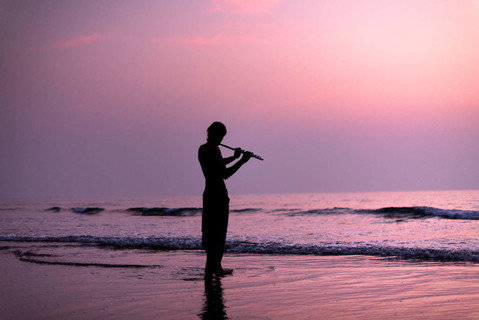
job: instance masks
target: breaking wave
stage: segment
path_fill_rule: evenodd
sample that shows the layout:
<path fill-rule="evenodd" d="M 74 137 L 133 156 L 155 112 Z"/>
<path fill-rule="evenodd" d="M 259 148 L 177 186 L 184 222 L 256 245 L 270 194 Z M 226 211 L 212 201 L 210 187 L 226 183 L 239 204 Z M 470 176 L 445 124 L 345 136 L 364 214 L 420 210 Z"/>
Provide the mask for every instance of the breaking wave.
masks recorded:
<path fill-rule="evenodd" d="M 202 208 L 193 208 L 195 207 L 189 208 L 187 207 L 183 208 L 177 208 L 155 207 L 150 208 L 146 207 L 133 207 L 135 208 L 130 208 L 125 211 L 127 211 L 138 215 L 149 216 L 193 216 L 201 214 Z"/>
<path fill-rule="evenodd" d="M 249 241 L 227 240 L 227 252 L 241 254 L 301 255 L 333 256 L 338 255 L 361 255 L 409 259 L 424 261 L 457 262 L 479 262 L 479 251 L 462 249 L 444 249 L 432 248 L 382 245 L 374 242 L 323 242 L 312 244 L 289 244 L 273 242 L 258 243 Z M 73 243 L 82 245 L 86 244 L 115 249 L 172 250 L 201 250 L 201 239 L 197 237 L 159 237 L 149 238 L 115 237 L 74 236 L 44 237 L 0 236 L 0 241 L 15 242 Z M 24 255 L 23 259 L 36 259 Z"/>
<path fill-rule="evenodd" d="M 377 214 L 387 218 L 403 218 L 414 219 L 429 218 L 433 217 L 449 219 L 479 220 L 479 211 L 450 209 L 442 209 L 430 207 L 416 206 L 411 207 L 387 207 L 376 209 L 360 209 L 340 208 L 316 209 L 304 211 L 295 209 L 284 210 L 284 213 L 291 216 L 300 215 L 315 215 L 338 214 Z M 278 209 L 277 211 L 281 212 L 282 210 Z"/>
<path fill-rule="evenodd" d="M 189 216 L 194 216 L 201 215 L 202 211 L 202 208 L 194 207 L 181 207 L 177 208 L 159 207 L 132 207 L 127 209 L 119 210 L 111 210 L 118 212 L 125 212 L 140 216 L 176 216 L 180 217 Z M 44 211 L 56 212 L 67 211 L 80 214 L 97 214 L 103 211 L 108 211 L 104 208 L 98 207 L 77 207 L 68 209 L 57 206 L 52 207 L 48 208 Z M 229 211 L 232 213 L 243 213 L 258 212 L 263 209 L 257 208 L 243 208 L 241 209 L 233 209 Z"/>
<path fill-rule="evenodd" d="M 74 213 L 83 214 L 97 214 L 105 210 L 104 208 L 98 207 L 76 207 L 68 209 L 68 210 Z M 66 209 L 56 206 L 55 206 L 47 209 L 45 210 L 48 211 L 55 212 L 59 212 Z"/>
<path fill-rule="evenodd" d="M 130 208 L 125 211 L 129 212 L 133 212 L 134 214 L 146 216 L 192 216 L 201 215 L 202 211 L 202 208 L 190 207 L 177 208 L 155 207 L 150 208 L 146 207 L 133 207 L 135 208 Z M 238 209 L 230 210 L 230 212 L 235 213 L 244 213 L 261 211 L 261 209 L 255 208 L 245 208 L 243 209 Z"/>

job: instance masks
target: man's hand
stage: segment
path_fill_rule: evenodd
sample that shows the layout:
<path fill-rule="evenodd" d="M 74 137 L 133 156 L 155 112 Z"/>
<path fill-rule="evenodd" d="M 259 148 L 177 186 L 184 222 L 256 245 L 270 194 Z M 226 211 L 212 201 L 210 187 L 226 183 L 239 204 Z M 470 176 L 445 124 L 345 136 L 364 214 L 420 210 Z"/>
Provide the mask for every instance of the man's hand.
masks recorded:
<path fill-rule="evenodd" d="M 235 156 L 239 153 L 243 153 L 243 155 L 240 160 L 239 159 L 236 163 L 229 167 L 227 167 L 224 173 L 224 179 L 228 179 L 231 176 L 244 164 L 251 158 L 253 154 L 252 152 L 244 151 L 239 148 L 235 148 Z M 231 157 L 227 159 L 231 159 L 235 157 Z"/>
<path fill-rule="evenodd" d="M 253 153 L 248 151 L 244 151 L 243 153 L 243 157 L 242 155 L 241 161 L 245 163 L 246 162 L 252 157 Z"/>
<path fill-rule="evenodd" d="M 240 157 L 240 156 L 244 151 L 240 148 L 235 148 L 234 151 L 234 158 L 236 158 L 236 159 Z"/>

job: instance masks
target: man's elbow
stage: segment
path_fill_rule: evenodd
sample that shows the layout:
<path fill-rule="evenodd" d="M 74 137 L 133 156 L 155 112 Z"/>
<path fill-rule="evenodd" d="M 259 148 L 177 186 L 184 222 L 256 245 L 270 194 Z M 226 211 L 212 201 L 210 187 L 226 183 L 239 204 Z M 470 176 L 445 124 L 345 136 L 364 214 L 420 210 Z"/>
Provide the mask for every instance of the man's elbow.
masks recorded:
<path fill-rule="evenodd" d="M 223 174 L 223 179 L 226 180 L 230 177 L 232 176 L 233 172 L 230 170 L 226 169 Z"/>

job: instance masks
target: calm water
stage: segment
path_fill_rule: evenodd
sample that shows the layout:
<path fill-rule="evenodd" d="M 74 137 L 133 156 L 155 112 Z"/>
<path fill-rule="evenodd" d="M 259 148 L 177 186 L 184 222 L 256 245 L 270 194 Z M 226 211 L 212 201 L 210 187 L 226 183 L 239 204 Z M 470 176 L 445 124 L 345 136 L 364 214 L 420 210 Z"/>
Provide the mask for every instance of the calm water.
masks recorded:
<path fill-rule="evenodd" d="M 479 191 L 470 191 L 295 194 L 275 195 L 230 195 L 231 201 L 230 226 L 227 240 L 228 252 L 234 253 L 292 255 L 363 255 L 431 261 L 479 262 Z M 63 200 L 21 200 L 4 201 L 0 203 L 0 233 L 1 249 L 15 254 L 24 261 L 73 265 L 93 265 L 109 267 L 155 267 L 150 256 L 159 250 L 201 250 L 201 196 L 193 197 L 175 197 Z"/>

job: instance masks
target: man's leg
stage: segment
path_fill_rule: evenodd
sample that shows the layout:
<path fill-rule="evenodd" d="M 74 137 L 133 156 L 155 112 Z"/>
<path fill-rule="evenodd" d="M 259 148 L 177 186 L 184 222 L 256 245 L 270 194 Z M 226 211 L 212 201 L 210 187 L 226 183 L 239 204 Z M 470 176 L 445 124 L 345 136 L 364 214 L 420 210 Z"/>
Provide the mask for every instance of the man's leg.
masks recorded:
<path fill-rule="evenodd" d="M 219 250 L 213 249 L 211 250 L 207 250 L 207 259 L 205 269 L 205 273 L 208 274 L 225 275 L 234 273 L 232 269 L 223 269 L 221 263 L 224 252 L 224 250 Z"/>
<path fill-rule="evenodd" d="M 207 273 L 216 273 L 221 272 L 222 269 L 221 262 L 223 255 L 223 250 L 219 250 L 215 248 L 216 249 L 211 249 L 207 250 L 207 256 L 206 265 L 205 269 Z"/>

